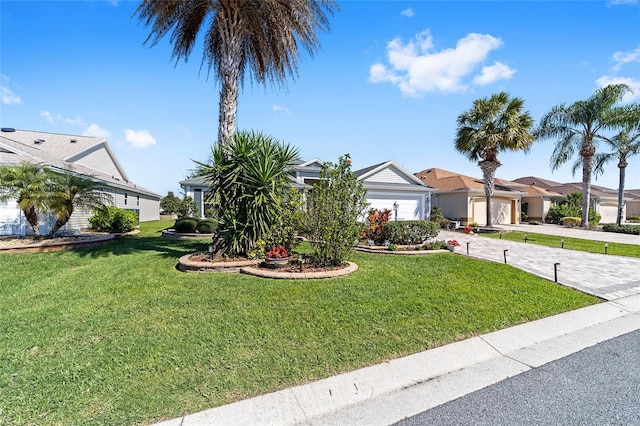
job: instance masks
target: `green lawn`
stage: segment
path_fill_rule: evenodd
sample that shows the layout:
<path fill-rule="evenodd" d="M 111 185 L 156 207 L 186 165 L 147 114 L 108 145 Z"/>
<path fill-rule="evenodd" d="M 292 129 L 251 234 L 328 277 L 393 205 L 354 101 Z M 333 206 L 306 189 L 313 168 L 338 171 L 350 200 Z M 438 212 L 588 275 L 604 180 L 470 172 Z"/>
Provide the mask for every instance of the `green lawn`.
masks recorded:
<path fill-rule="evenodd" d="M 507 265 L 484 262 L 449 253 L 409 257 L 354 253 L 350 259 L 361 267 L 354 275 L 335 279 L 311 281 L 268 280 L 239 274 L 189 274 L 176 271 L 177 259 L 184 254 L 205 249 L 207 241 L 182 241 L 159 238 L 159 231 L 170 223 L 143 224 L 140 236 L 124 237 L 104 246 L 60 253 L 0 255 L 0 424 L 143 424 L 194 412 L 358 368 L 505 327 L 596 303 L 597 299 L 538 278 Z"/>
<path fill-rule="evenodd" d="M 525 234 L 527 237 L 527 243 L 536 244 L 552 247 L 562 247 L 562 240 L 564 240 L 564 248 L 568 249 L 581 251 L 605 254 L 605 243 L 601 241 L 588 240 L 576 238 L 572 238 L 518 231 L 512 231 L 499 234 L 479 233 L 482 237 L 497 238 L 513 241 L 524 242 Z M 640 257 L 640 245 L 616 243 L 608 243 L 607 253 L 611 255 L 634 257 Z"/>

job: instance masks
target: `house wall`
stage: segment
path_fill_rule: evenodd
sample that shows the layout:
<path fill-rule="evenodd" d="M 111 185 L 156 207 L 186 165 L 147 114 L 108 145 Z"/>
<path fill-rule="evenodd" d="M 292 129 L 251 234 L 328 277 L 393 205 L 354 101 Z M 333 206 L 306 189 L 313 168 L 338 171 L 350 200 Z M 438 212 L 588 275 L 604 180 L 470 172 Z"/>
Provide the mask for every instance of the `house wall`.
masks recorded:
<path fill-rule="evenodd" d="M 4 202 L 0 202 L 0 235 L 24 235 L 25 220 L 22 217 L 19 209 L 15 200 L 9 200 Z"/>
<path fill-rule="evenodd" d="M 91 169 L 96 170 L 122 180 L 124 179 L 104 145 L 98 145 L 81 157 L 77 159 L 74 159 L 73 163 L 81 165 Z"/>
<path fill-rule="evenodd" d="M 553 204 L 549 198 L 545 198 L 540 196 L 522 196 L 522 204 L 527 203 L 528 207 L 527 212 L 528 220 L 532 220 L 544 222 L 546 215 Z"/>
<path fill-rule="evenodd" d="M 640 215 L 640 200 L 634 200 L 632 201 L 627 201 L 626 206 L 626 216 L 636 216 Z"/>
<path fill-rule="evenodd" d="M 389 167 L 387 167 L 376 173 L 366 178 L 366 181 L 379 183 L 390 184 L 401 184 L 405 185 L 410 182 L 405 178 Z"/>
<path fill-rule="evenodd" d="M 439 206 L 444 217 L 453 220 L 459 220 L 463 226 L 471 221 L 471 213 L 467 193 L 453 193 L 449 194 L 443 193 L 439 193 L 434 196 L 435 200 L 433 204 Z"/>
<path fill-rule="evenodd" d="M 494 225 L 503 224 L 514 224 L 519 223 L 519 216 L 518 205 L 515 199 L 502 197 L 492 197 L 492 222 Z M 469 201 L 473 211 L 472 220 L 480 225 L 487 225 L 486 210 L 486 197 L 474 197 Z"/>

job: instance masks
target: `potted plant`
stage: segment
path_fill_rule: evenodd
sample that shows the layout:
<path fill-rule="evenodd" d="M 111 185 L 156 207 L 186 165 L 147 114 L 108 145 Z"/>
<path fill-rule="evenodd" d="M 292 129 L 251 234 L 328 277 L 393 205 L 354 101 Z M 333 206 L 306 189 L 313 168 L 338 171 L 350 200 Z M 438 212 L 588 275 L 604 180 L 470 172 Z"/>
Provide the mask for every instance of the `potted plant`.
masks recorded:
<path fill-rule="evenodd" d="M 454 252 L 455 248 L 456 247 L 460 246 L 460 244 L 457 240 L 453 239 L 451 239 L 446 242 L 447 248 L 450 252 Z"/>
<path fill-rule="evenodd" d="M 466 234 L 474 234 L 473 229 L 474 228 L 470 225 L 465 225 L 463 229 Z"/>
<path fill-rule="evenodd" d="M 266 252 L 265 264 L 273 268 L 283 267 L 289 263 L 289 255 L 286 249 L 282 246 L 277 247 L 273 245 L 270 250 Z"/>

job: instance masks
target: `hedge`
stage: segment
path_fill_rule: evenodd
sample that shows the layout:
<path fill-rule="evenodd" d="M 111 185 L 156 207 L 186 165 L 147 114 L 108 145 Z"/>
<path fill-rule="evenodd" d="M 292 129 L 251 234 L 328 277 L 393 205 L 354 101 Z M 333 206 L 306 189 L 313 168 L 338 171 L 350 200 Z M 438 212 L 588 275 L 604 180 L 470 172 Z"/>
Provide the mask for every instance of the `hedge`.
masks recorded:
<path fill-rule="evenodd" d="M 634 225 L 625 225 L 609 224 L 605 224 L 602 229 L 606 232 L 623 233 L 625 234 L 640 235 L 640 226 Z"/>
<path fill-rule="evenodd" d="M 430 238 L 434 238 L 438 235 L 440 228 L 440 224 L 435 222 L 423 220 L 414 220 L 410 221 L 391 221 L 382 223 L 382 231 L 384 238 L 392 244 L 408 245 L 415 244 L 421 244 Z"/>

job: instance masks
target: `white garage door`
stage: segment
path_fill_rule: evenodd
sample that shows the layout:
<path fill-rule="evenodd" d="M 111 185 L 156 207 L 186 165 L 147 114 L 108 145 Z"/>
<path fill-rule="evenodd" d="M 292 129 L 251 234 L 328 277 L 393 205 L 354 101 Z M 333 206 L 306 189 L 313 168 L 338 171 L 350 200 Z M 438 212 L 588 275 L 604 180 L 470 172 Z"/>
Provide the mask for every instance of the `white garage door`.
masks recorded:
<path fill-rule="evenodd" d="M 381 210 L 383 209 L 387 209 L 391 210 L 391 220 L 394 220 L 394 212 L 393 208 L 394 202 L 398 204 L 397 220 L 418 220 L 422 219 L 421 215 L 420 202 L 421 196 L 407 196 L 392 198 L 381 196 L 367 196 L 367 200 L 371 209 L 372 208 Z"/>
<path fill-rule="evenodd" d="M 606 224 L 607 223 L 616 223 L 617 215 L 617 205 L 613 205 L 608 203 L 606 204 L 600 204 L 598 207 L 598 212 L 601 216 L 600 223 Z"/>
<path fill-rule="evenodd" d="M 511 224 L 511 200 L 493 200 L 492 202 L 492 221 L 494 225 L 501 224 Z M 474 221 L 481 225 L 486 225 L 486 200 L 474 200 L 473 205 L 473 215 Z"/>
<path fill-rule="evenodd" d="M 20 212 L 15 201 L 9 201 L 7 202 L 0 202 L 0 235 L 21 235 Z"/>

